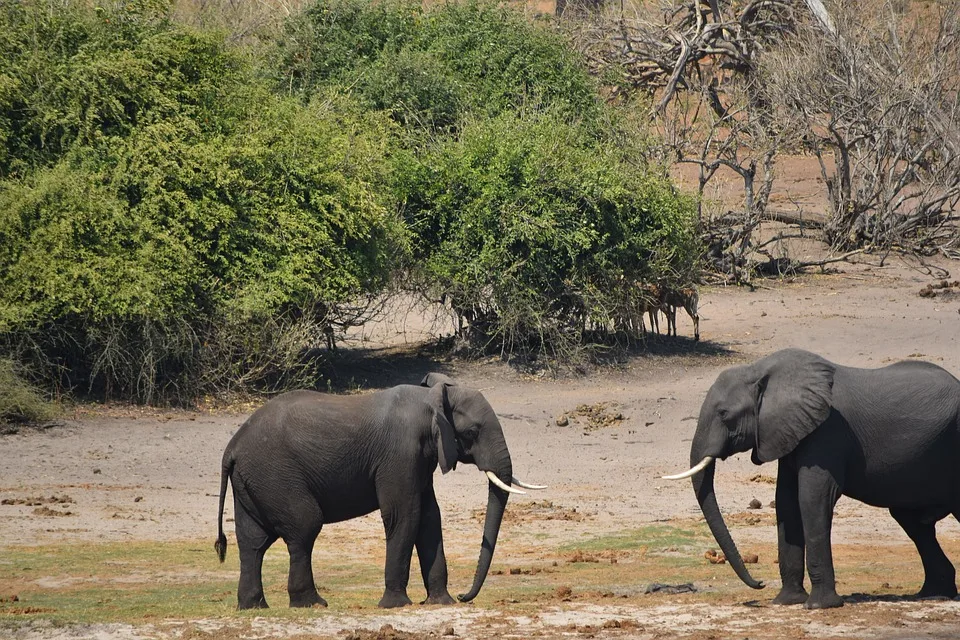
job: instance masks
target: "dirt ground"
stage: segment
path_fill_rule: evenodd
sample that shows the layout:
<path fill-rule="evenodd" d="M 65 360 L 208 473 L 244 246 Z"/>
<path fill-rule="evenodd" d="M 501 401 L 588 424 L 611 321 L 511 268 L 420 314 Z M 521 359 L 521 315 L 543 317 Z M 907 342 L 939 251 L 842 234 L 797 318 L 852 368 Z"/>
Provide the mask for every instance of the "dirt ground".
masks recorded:
<path fill-rule="evenodd" d="M 427 370 L 441 370 L 482 391 L 500 416 L 518 477 L 550 486 L 545 492 L 512 498 L 492 569 L 501 571 L 529 557 L 530 550 L 659 523 L 693 522 L 700 516 L 689 481 L 669 482 L 660 476 L 687 468 L 690 441 L 704 394 L 722 369 L 786 347 L 806 348 L 847 366 L 877 367 L 903 358 L 923 358 L 960 376 L 960 289 L 941 290 L 935 297 L 920 297 L 920 289 L 942 278 L 914 261 L 868 257 L 858 264 L 839 263 L 831 272 L 763 282 L 755 289 L 706 287 L 701 292 L 701 342 L 693 343 L 690 319 L 679 313 L 680 337 L 652 340 L 649 353 L 581 377 L 521 374 L 496 361 L 476 363 L 437 360 L 413 347 L 444 333 L 446 325 L 396 310 L 343 345 L 360 363 L 342 370 L 340 384 L 362 391 L 398 383 L 416 383 Z M 106 407 L 80 409 L 59 427 L 0 435 L 0 579 L 3 546 L 89 542 L 215 540 L 221 450 L 248 413 L 186 412 Z M 409 607 L 403 611 L 362 614 L 327 612 L 305 621 L 270 617 L 167 621 L 140 626 L 112 624 L 61 627 L 40 622 L 14 629 L 0 627 L 0 636 L 26 640 L 209 637 L 228 631 L 241 637 L 403 637 L 450 632 L 459 637 L 775 638 L 872 638 L 880 640 L 960 637 L 960 602 L 913 602 L 894 597 L 852 598 L 843 609 L 817 613 L 769 605 L 778 584 L 757 593 L 740 584 L 728 567 L 716 581 L 740 587 L 735 599 L 716 602 L 690 594 L 619 604 L 604 597 L 547 602 L 536 613 L 469 607 Z M 719 465 L 717 494 L 740 547 L 776 545 L 773 511 L 775 464 L 757 468 L 744 453 Z M 475 513 L 485 505 L 485 482 L 475 468 L 465 465 L 436 481 L 449 556 L 475 560 L 481 528 Z M 911 544 L 886 512 L 844 498 L 837 506 L 833 541 L 849 557 L 868 559 L 881 551 L 918 560 Z M 377 514 L 324 529 L 316 552 L 322 559 L 333 557 L 331 547 L 355 548 L 356 557 L 382 563 L 382 526 Z M 937 530 L 948 551 L 960 549 L 960 523 L 943 520 Z M 748 503 L 755 498 L 764 506 L 755 512 L 762 526 L 742 526 Z M 591 423 L 580 404 L 607 418 Z M 953 270 L 950 280 L 960 277 L 960 265 L 944 262 L 939 266 Z M 228 554 L 237 554 L 231 531 Z"/>

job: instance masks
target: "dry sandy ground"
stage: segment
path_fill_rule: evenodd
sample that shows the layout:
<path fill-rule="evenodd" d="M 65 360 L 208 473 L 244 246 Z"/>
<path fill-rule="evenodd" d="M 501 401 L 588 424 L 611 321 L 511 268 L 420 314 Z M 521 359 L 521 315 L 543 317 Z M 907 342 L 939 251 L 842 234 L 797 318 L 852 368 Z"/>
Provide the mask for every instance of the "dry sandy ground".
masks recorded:
<path fill-rule="evenodd" d="M 355 338 L 349 347 L 367 355 L 370 363 L 348 373 L 361 388 L 419 380 L 427 368 L 441 368 L 464 384 L 481 389 L 501 418 L 518 476 L 551 486 L 541 495 L 514 497 L 511 506 L 536 498 L 592 515 L 587 521 L 532 520 L 511 526 L 502 534 L 495 561 L 503 568 L 511 561 L 511 541 L 570 541 L 665 520 L 697 517 L 699 512 L 688 482 L 665 482 L 659 476 L 686 468 L 695 419 L 706 391 L 721 369 L 789 346 L 809 349 L 842 364 L 874 368 L 905 357 L 924 358 L 960 376 L 960 293 L 921 299 L 918 290 L 935 279 L 920 266 L 893 260 L 881 267 L 872 258 L 859 265 L 841 264 L 835 273 L 764 282 L 757 288 L 704 288 L 701 297 L 701 343 L 692 342 L 690 320 L 681 314 L 679 339 L 658 339 L 650 355 L 638 355 L 624 365 L 576 378 L 524 375 L 496 362 L 473 364 L 435 362 L 413 357 L 384 360 L 372 356 L 380 344 L 427 339 L 443 328 L 395 317 Z M 220 452 L 245 416 L 109 409 L 71 419 L 63 427 L 0 436 L 0 499 L 67 493 L 74 501 L 71 518 L 43 518 L 23 505 L 0 505 L 0 538 L 6 545 L 84 541 L 215 539 Z M 776 585 L 759 594 L 761 606 L 745 615 L 743 605 L 709 605 L 679 599 L 641 608 L 581 602 L 550 604 L 534 617 L 499 616 L 466 607 L 417 609 L 373 615 L 327 614 L 307 623 L 261 618 L 249 624 L 248 637 L 306 635 L 335 636 L 342 630 L 378 629 L 385 623 L 403 631 L 435 632 L 451 624 L 459 637 L 583 636 L 584 625 L 597 625 L 596 634 L 642 638 L 953 638 L 960 637 L 960 602 L 866 602 L 823 613 L 767 606 Z M 448 553 L 475 559 L 479 527 L 473 511 L 484 507 L 484 480 L 473 467 L 464 466 L 435 483 L 444 514 Z M 835 544 L 895 544 L 898 553 L 916 553 L 886 512 L 841 499 L 834 534 Z M 718 471 L 718 496 L 726 512 L 741 512 L 753 497 L 766 505 L 774 496 L 774 485 L 748 481 L 758 472 L 774 478 L 776 466 L 754 467 L 745 454 L 724 462 Z M 22 639 L 180 637 L 188 620 L 133 629 L 119 624 L 63 630 L 39 625 L 9 632 Z M 587 432 L 580 421 L 560 428 L 555 419 L 581 405 L 599 403 L 625 419 L 602 429 Z M 352 539 L 382 545 L 382 527 L 376 515 L 325 529 L 320 541 Z M 734 531 L 740 545 L 776 540 L 773 525 Z M 188 621 L 192 629 L 226 630 L 237 620 Z M 942 539 L 960 541 L 960 524 L 944 520 L 939 528 Z M 744 586 L 744 600 L 759 596 Z M 617 628 L 610 620 L 633 621 Z M 228 553 L 237 553 L 232 536 Z"/>

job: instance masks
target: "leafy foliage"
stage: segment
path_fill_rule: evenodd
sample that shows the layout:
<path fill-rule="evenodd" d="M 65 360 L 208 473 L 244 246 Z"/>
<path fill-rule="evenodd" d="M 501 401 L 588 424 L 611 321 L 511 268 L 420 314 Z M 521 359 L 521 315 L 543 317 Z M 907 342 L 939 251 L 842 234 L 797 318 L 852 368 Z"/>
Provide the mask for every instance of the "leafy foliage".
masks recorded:
<path fill-rule="evenodd" d="M 276 323 L 279 330 L 292 324 L 268 322 L 279 315 L 311 307 L 324 317 L 333 305 L 381 287 L 406 242 L 401 222 L 376 186 L 386 179 L 392 125 L 384 116 L 364 111 L 347 99 L 319 96 L 306 104 L 267 92 L 239 56 L 209 34 L 201 36 L 153 16 L 130 15 L 96 12 L 104 20 L 141 20 L 126 31 L 99 30 L 90 18 L 72 26 L 87 29 L 69 40 L 84 44 L 72 48 L 56 38 L 36 42 L 32 59 L 46 58 L 46 79 L 30 87 L 29 61 L 13 66 L 20 96 L 44 92 L 61 97 L 49 103 L 39 102 L 15 129 L 37 132 L 39 144 L 7 147 L 13 164 L 31 171 L 8 171 L 0 196 L 0 323 L 8 348 L 38 366 L 61 372 L 60 384 L 86 383 L 89 388 L 144 400 L 191 396 L 202 379 L 214 390 L 228 383 L 201 369 L 205 344 L 238 343 L 267 350 L 280 338 L 251 340 L 242 336 Z M 74 70 L 111 66 L 113 81 L 96 83 L 88 96 Z M 167 69 L 151 79 L 148 97 L 140 81 L 145 69 Z M 323 340 L 320 328 L 299 347 Z M 232 374 L 249 382 L 248 371 L 235 367 Z M 245 354 L 262 363 L 270 351 Z"/>
<path fill-rule="evenodd" d="M 337 84 L 349 87 L 373 108 L 389 110 L 400 122 L 433 131 L 450 127 L 465 115 L 481 113 L 490 116 L 528 106 L 557 108 L 591 126 L 602 120 L 604 109 L 595 85 L 573 50 L 556 34 L 529 22 L 521 13 L 507 6 L 473 0 L 425 8 L 422 3 L 404 0 L 370 3 L 363 0 L 320 0 L 291 23 L 278 51 L 279 85 L 307 97 L 322 87 Z"/>
<path fill-rule="evenodd" d="M 665 278 L 688 279 L 697 255 L 693 203 L 677 194 L 663 177 L 647 171 L 614 144 L 598 144 L 578 121 L 569 121 L 551 110 L 466 122 L 461 137 L 444 141 L 407 168 L 398 183 L 410 228 L 418 239 L 414 251 L 423 262 L 424 278 L 481 333 L 473 336 L 508 352 L 542 353 L 563 358 L 592 334 L 625 327 L 639 320 L 640 283 Z"/>
<path fill-rule="evenodd" d="M 52 387 L 147 402 L 187 401 L 207 393 L 317 385 L 319 352 L 346 306 L 380 294 L 401 273 L 423 292 L 441 291 L 476 330 L 472 335 L 510 351 L 565 356 L 567 347 L 633 322 L 641 280 L 689 277 L 696 257 L 689 203 L 640 158 L 643 144 L 603 101 L 576 54 L 553 32 L 505 6 L 471 1 L 428 8 L 409 1 L 321 0 L 288 22 L 270 47 L 227 45 L 221 32 L 175 23 L 164 0 L 137 0 L 114 4 L 30 0 L 0 6 L 0 170 L 0 353 L 16 359 Z"/>

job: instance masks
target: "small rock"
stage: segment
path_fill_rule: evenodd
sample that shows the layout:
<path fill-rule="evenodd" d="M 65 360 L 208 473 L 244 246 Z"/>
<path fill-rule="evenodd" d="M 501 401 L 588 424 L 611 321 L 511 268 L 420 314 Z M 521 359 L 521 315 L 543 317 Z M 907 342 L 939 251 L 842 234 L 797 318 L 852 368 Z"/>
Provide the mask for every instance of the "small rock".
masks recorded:
<path fill-rule="evenodd" d="M 136 498 L 135 496 L 134 502 L 137 503 L 141 502 L 143 499 L 143 497 L 141 496 L 137 496 Z"/>
<path fill-rule="evenodd" d="M 759 509 L 762 507 L 762 503 L 757 499 L 755 498 L 750 501 L 750 502 L 748 506 L 749 509 Z"/>
<path fill-rule="evenodd" d="M 704 553 L 704 557 L 712 564 L 726 564 L 726 559 L 723 553 L 721 553 L 715 550 L 709 550 Z"/>
<path fill-rule="evenodd" d="M 520 568 L 510 568 L 509 573 L 511 575 L 520 575 L 521 573 L 522 572 Z"/>
<path fill-rule="evenodd" d="M 171 435 L 172 434 L 168 433 L 163 436 L 163 439 L 168 440 L 170 440 L 171 439 Z"/>
<path fill-rule="evenodd" d="M 776 507 L 776 500 L 772 500 L 769 504 L 768 506 L 775 509 Z"/>
<path fill-rule="evenodd" d="M 746 564 L 757 564 L 759 561 L 759 556 L 756 554 L 744 554 L 742 557 L 743 562 Z"/>
<path fill-rule="evenodd" d="M 102 472 L 100 468 L 97 468 L 93 469 L 93 474 L 101 474 Z"/>
<path fill-rule="evenodd" d="M 456 635 L 455 631 L 453 626 L 448 626 L 443 629 L 441 636 L 452 636 Z"/>
<path fill-rule="evenodd" d="M 560 427 L 564 427 L 569 425 L 569 420 L 566 415 L 562 415 L 556 419 L 556 425 Z"/>
<path fill-rule="evenodd" d="M 572 594 L 572 588 L 565 585 L 563 585 L 556 588 L 555 593 L 556 598 L 569 598 Z"/>

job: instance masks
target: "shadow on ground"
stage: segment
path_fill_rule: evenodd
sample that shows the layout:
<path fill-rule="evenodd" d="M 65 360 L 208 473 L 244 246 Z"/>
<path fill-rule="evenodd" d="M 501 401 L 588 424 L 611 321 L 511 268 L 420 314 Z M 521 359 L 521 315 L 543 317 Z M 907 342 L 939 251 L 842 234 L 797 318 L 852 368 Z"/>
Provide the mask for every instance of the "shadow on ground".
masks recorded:
<path fill-rule="evenodd" d="M 441 339 L 417 344 L 386 347 L 344 347 L 328 358 L 328 363 L 324 370 L 323 386 L 318 385 L 318 390 L 324 391 L 347 392 L 366 389 L 381 389 L 402 384 L 418 384 L 428 372 L 441 372 L 455 377 L 456 369 L 493 358 L 498 359 L 496 355 L 463 356 L 454 352 L 453 340 Z M 637 359 L 682 357 L 696 359 L 736 358 L 740 353 L 720 343 L 707 340 L 696 341 L 691 337 L 654 335 L 641 342 L 590 345 L 584 349 L 583 356 L 578 363 L 547 362 L 541 359 L 499 358 L 504 366 L 519 373 L 545 373 L 559 378 L 587 376 L 598 367 L 628 365 Z"/>

